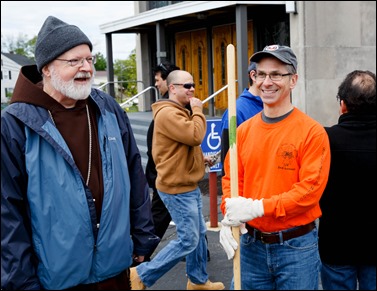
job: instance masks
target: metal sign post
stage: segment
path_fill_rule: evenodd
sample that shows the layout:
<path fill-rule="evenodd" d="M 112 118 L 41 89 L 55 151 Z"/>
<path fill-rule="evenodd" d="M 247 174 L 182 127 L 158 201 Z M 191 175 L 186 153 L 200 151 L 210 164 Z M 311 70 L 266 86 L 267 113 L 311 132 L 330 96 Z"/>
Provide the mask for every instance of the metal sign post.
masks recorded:
<path fill-rule="evenodd" d="M 215 119 L 211 120 L 207 120 L 207 131 L 204 139 L 201 146 L 204 155 L 206 156 L 215 154 L 221 150 L 221 119 Z M 222 163 L 221 162 L 210 168 L 209 175 L 209 184 L 210 206 L 210 227 L 214 228 L 218 228 L 218 217 L 217 194 L 217 172 L 221 171 L 222 167 Z"/>

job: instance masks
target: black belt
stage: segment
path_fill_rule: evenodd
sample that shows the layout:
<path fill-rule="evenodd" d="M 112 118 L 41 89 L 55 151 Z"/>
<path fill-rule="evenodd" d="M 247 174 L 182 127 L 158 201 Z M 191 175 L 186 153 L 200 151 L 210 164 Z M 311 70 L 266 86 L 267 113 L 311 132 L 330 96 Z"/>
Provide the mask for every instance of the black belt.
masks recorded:
<path fill-rule="evenodd" d="M 284 241 L 304 235 L 308 233 L 315 228 L 315 224 L 316 223 L 312 222 L 311 223 L 301 226 L 293 228 L 295 229 L 276 232 L 262 232 L 252 227 L 246 223 L 245 225 L 248 232 L 253 238 L 255 233 L 255 238 L 266 244 L 280 243 L 280 234 L 281 232 L 282 241 Z"/>

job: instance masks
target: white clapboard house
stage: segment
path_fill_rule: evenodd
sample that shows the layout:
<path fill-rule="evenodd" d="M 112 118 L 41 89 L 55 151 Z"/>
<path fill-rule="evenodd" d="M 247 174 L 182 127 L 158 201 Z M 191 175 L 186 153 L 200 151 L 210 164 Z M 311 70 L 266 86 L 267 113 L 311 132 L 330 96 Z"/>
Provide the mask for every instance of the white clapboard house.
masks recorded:
<path fill-rule="evenodd" d="M 26 65 L 30 65 L 35 63 L 34 61 L 22 55 L 11 53 L 3 53 L 2 51 L 1 56 L 1 103 L 7 103 L 12 95 L 19 73 L 22 66 Z"/>

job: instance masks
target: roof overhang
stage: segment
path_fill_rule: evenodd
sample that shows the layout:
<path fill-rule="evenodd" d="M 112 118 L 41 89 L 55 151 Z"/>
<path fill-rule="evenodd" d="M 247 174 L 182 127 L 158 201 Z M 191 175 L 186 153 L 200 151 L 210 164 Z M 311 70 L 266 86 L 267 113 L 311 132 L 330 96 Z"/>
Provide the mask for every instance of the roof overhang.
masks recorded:
<path fill-rule="evenodd" d="M 295 1 L 220 1 L 184 1 L 182 2 L 146 11 L 139 14 L 100 25 L 100 29 L 101 33 L 137 33 L 149 27 L 153 27 L 160 21 L 182 17 L 194 14 L 198 15 L 199 14 L 208 11 L 212 11 L 238 5 L 246 5 L 250 6 L 257 5 L 285 5 L 287 13 L 291 12 L 290 10 Z"/>

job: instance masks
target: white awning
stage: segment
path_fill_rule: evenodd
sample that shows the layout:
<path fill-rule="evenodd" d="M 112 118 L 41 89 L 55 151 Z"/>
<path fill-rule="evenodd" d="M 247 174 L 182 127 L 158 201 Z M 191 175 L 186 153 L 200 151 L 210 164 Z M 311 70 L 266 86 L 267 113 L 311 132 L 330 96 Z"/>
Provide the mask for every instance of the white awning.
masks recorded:
<path fill-rule="evenodd" d="M 287 12 L 290 12 L 291 8 L 295 1 L 186 1 L 174 4 L 163 7 L 150 10 L 143 12 L 134 16 L 121 19 L 100 25 L 100 29 L 101 33 L 114 33 L 118 32 L 127 33 L 136 33 L 142 26 L 155 25 L 155 23 L 166 19 L 171 19 L 192 14 L 199 14 L 207 11 L 211 11 L 231 6 L 240 5 L 246 5 L 250 6 L 257 5 L 286 5 Z"/>

